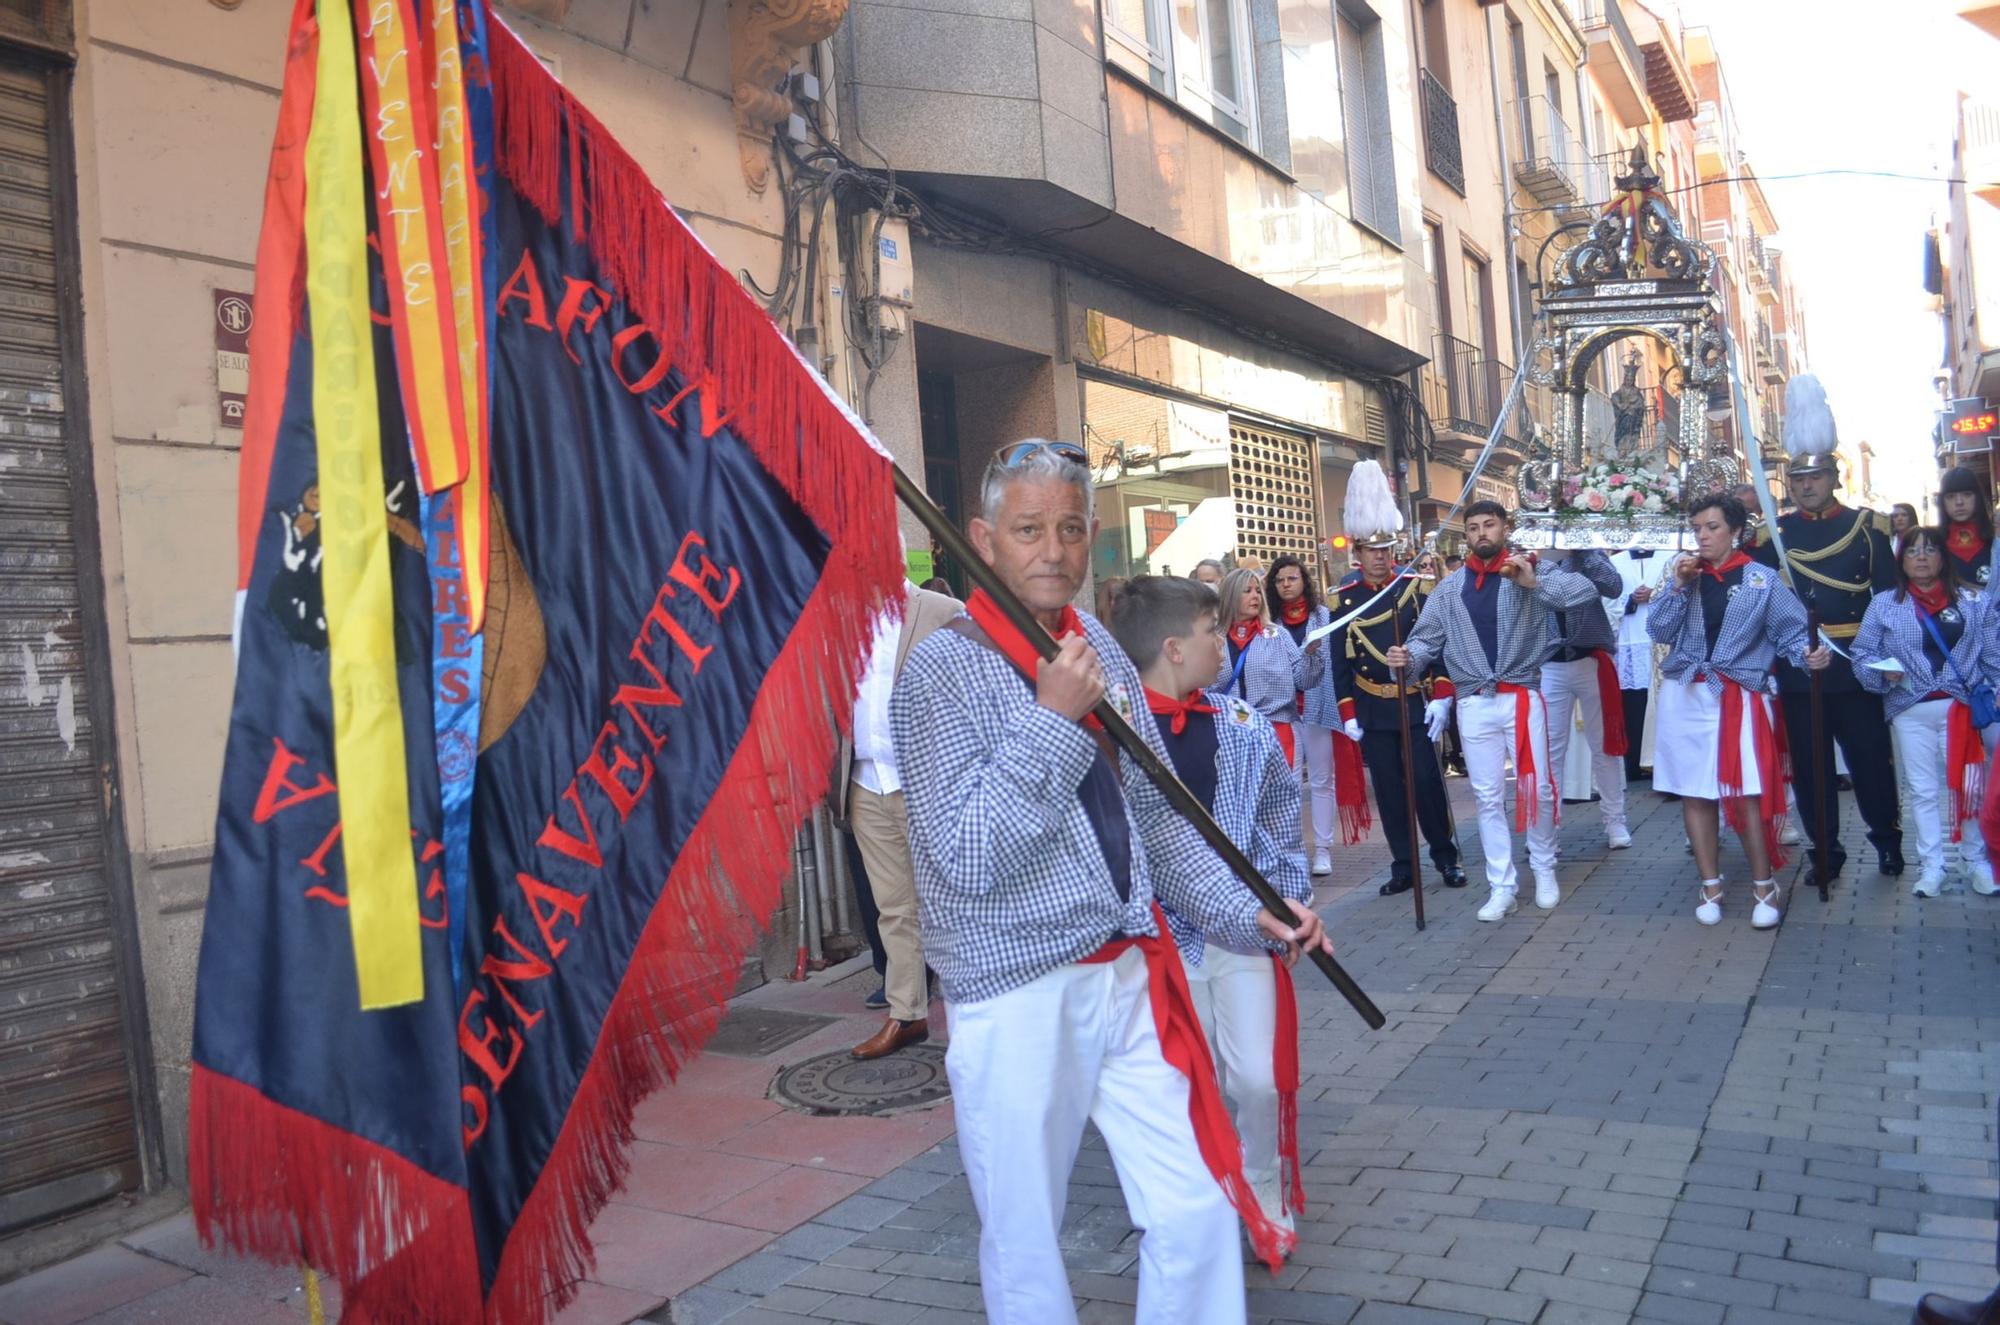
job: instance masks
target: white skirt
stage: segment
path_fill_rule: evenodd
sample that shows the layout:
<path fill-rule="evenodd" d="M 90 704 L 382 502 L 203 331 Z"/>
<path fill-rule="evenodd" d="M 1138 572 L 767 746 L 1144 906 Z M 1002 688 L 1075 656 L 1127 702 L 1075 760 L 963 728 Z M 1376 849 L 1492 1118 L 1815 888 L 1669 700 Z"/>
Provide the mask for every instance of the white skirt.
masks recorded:
<path fill-rule="evenodd" d="M 1721 696 L 1703 683 L 1693 682 L 1692 673 L 1677 680 L 1661 676 L 1658 694 L 1658 718 L 1652 782 L 1655 790 L 1697 799 L 1720 800 L 1718 770 L 1721 745 Z M 1756 757 L 1753 716 L 1746 705 L 1742 729 L 1734 734 L 1740 745 L 1743 780 L 1742 795 L 1755 796 L 1763 791 Z M 1764 705 L 1774 727 L 1778 719 L 1772 697 L 1759 693 L 1748 697 L 1751 702 Z"/>

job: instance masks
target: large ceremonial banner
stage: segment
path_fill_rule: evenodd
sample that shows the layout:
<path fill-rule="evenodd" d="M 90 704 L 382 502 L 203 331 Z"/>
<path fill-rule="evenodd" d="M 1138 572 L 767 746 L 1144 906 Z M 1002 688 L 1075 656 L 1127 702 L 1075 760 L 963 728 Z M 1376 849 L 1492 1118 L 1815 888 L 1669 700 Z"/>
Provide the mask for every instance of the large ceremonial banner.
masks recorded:
<path fill-rule="evenodd" d="M 604 130 L 476 0 L 298 0 L 259 255 L 253 383 L 242 466 L 239 657 L 198 986 L 190 1154 L 193 1207 L 205 1238 L 337 1275 L 355 1320 L 538 1323 L 564 1303 L 591 1262 L 586 1227 L 623 1176 L 633 1106 L 700 1048 L 779 894 L 799 820 L 820 795 L 875 611 L 902 584 L 888 463 Z"/>

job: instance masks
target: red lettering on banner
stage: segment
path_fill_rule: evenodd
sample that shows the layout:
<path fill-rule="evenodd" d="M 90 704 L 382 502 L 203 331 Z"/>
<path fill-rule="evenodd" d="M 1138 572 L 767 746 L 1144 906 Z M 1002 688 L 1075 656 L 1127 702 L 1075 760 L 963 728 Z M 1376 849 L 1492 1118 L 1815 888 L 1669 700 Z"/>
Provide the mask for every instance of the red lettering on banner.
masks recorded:
<path fill-rule="evenodd" d="M 553 330 L 548 314 L 545 295 L 531 254 L 524 250 L 516 270 L 503 285 L 495 302 L 496 316 L 507 316 L 509 300 L 519 299 L 527 305 L 526 324 L 544 330 Z"/>
<path fill-rule="evenodd" d="M 291 770 L 304 764 L 305 758 L 291 752 L 280 739 L 273 738 L 274 752 L 253 812 L 253 823 L 265 823 L 281 811 L 335 792 L 337 786 L 323 773 L 319 774 L 315 786 L 303 787 L 291 781 L 289 775 Z"/>
<path fill-rule="evenodd" d="M 683 707 L 683 700 L 645 656 L 635 652 L 633 657 L 650 675 L 654 684 L 650 687 L 622 683 L 612 697 L 612 706 L 623 710 L 644 735 L 655 754 L 662 749 L 667 739 L 665 735 L 654 731 L 639 712 L 639 705 L 654 707 Z"/>
<path fill-rule="evenodd" d="M 551 958 L 559 957 L 569 944 L 569 938 L 557 938 L 554 932 L 559 917 L 567 917 L 573 929 L 579 926 L 587 897 L 548 884 L 525 873 L 517 873 L 516 878 Z"/>
<path fill-rule="evenodd" d="M 627 751 L 615 744 L 617 725 L 606 721 L 580 770 L 600 786 L 618 812 L 621 823 L 629 819 L 630 813 L 650 785 L 653 774 L 653 766 L 650 760 L 642 763 L 633 759 Z M 640 772 L 637 787 L 627 786 L 625 779 L 634 769 Z M 611 742 L 613 762 L 607 765 L 604 754 L 607 742 Z"/>
<path fill-rule="evenodd" d="M 315 851 L 300 861 L 301 865 L 317 876 L 323 878 L 327 876 L 325 862 L 328 855 L 341 833 L 341 823 L 337 820 Z M 308 890 L 308 895 L 312 895 L 312 890 Z"/>
<path fill-rule="evenodd" d="M 451 577 L 439 577 L 433 580 L 434 595 L 433 602 L 433 615 L 439 617 L 464 617 L 470 609 L 462 579 Z"/>
<path fill-rule="evenodd" d="M 473 1016 L 488 997 L 482 989 L 474 988 L 469 992 L 458 1021 L 458 1037 L 461 1050 L 488 1079 L 492 1088 L 498 1088 L 516 1067 L 525 1048 L 525 1042 L 519 1031 L 513 1028 L 503 1030 L 482 1013 L 480 1019 L 482 1029 L 474 1029 Z M 504 1060 L 492 1047 L 503 1039 L 507 1042 Z"/>
<path fill-rule="evenodd" d="M 471 653 L 471 634 L 466 622 L 446 620 L 438 624 L 440 654 L 447 659 L 457 659 L 469 657 Z"/>
<path fill-rule="evenodd" d="M 455 705 L 467 702 L 470 698 L 470 688 L 469 673 L 462 669 L 450 669 L 440 674 L 438 681 L 440 698 L 446 703 Z"/>
<path fill-rule="evenodd" d="M 476 1120 L 470 1125 L 462 1124 L 462 1142 L 468 1151 L 483 1133 L 489 1121 L 490 1108 L 485 1095 L 477 1086 L 467 1084 L 461 1088 L 461 1102 L 468 1107 Z"/>
<path fill-rule="evenodd" d="M 666 607 L 666 600 L 677 595 L 670 585 L 664 585 L 641 624 L 630 657 L 648 667 L 649 671 L 657 678 L 660 674 L 645 660 L 644 649 L 653 643 L 652 628 L 656 626 L 662 630 L 688 660 L 693 671 L 698 674 L 704 660 L 713 650 L 713 646 L 698 646 Z"/>
<path fill-rule="evenodd" d="M 537 844 L 557 851 L 594 869 L 601 868 L 603 862 L 596 831 L 583 805 L 576 782 L 573 778 L 560 797 L 574 809 L 582 834 L 581 838 L 558 826 L 556 818 L 561 806 L 549 816 Z"/>
<path fill-rule="evenodd" d="M 570 345 L 570 332 L 580 320 L 586 337 L 590 334 L 607 309 L 610 294 L 591 283 L 572 277 L 565 277 L 565 294 L 556 316 L 556 329 L 565 351 L 574 363 L 581 364 L 581 355 Z M 594 294 L 597 298 L 595 308 L 583 308 L 584 297 Z"/>
<path fill-rule="evenodd" d="M 638 395 L 654 389 L 665 381 L 671 369 L 671 361 L 662 349 L 657 355 L 654 365 L 636 380 L 627 379 L 623 367 L 624 352 L 642 336 L 652 338 L 657 346 L 658 339 L 646 325 L 634 323 L 615 334 L 611 342 L 611 366 L 618 381 L 630 393 Z M 670 412 L 664 408 L 656 412 L 664 419 Z"/>
<path fill-rule="evenodd" d="M 724 574 L 709 559 L 705 553 L 699 559 L 698 569 L 690 569 L 685 558 L 690 548 L 706 548 L 706 542 L 698 532 L 690 531 L 683 539 L 670 571 L 670 578 L 688 588 L 718 618 L 740 588 L 741 574 L 733 567 L 727 571 L 727 590 L 718 599 L 709 587 L 710 582 L 725 579 Z"/>
<path fill-rule="evenodd" d="M 552 973 L 553 968 L 549 961 L 530 951 L 507 929 L 504 918 L 496 920 L 493 931 L 517 956 L 518 960 L 505 960 L 490 954 L 481 961 L 480 974 L 490 977 L 496 989 L 518 1019 L 523 1030 L 530 1029 L 543 1018 L 545 1011 L 527 1009 L 517 999 L 507 981 L 523 982 L 545 978 Z"/>

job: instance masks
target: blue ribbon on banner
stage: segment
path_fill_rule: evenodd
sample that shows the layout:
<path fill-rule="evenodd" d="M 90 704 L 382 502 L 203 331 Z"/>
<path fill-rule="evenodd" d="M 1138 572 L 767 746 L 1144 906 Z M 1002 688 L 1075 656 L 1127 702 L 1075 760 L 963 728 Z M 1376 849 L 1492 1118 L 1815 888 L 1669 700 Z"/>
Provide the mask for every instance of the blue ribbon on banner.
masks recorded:
<path fill-rule="evenodd" d="M 446 909 L 453 979 L 460 997 L 464 993 L 463 957 L 472 801 L 478 752 L 484 648 L 483 634 L 472 632 L 464 573 L 449 492 L 423 499 L 423 527 L 432 593 L 433 722 L 439 779 Z"/>

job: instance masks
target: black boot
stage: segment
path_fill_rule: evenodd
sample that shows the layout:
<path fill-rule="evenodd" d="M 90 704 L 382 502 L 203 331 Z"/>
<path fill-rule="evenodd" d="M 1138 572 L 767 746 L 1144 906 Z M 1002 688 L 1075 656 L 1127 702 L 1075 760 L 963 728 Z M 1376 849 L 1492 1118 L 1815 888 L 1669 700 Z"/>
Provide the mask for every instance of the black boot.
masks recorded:
<path fill-rule="evenodd" d="M 2000 1290 L 1981 1302 L 1956 1299 L 1940 1294 L 1927 1294 L 1921 1299 L 1912 1316 L 1912 1325 L 2000 1325 Z"/>
<path fill-rule="evenodd" d="M 1385 897 L 1397 895 L 1410 891 L 1413 885 L 1410 877 L 1393 877 L 1378 888 L 1378 895 Z"/>

